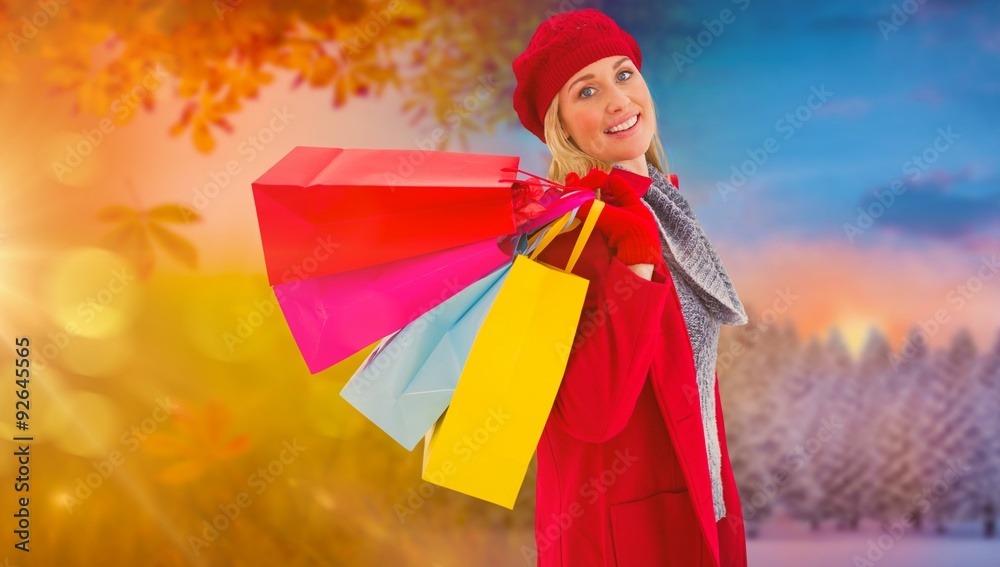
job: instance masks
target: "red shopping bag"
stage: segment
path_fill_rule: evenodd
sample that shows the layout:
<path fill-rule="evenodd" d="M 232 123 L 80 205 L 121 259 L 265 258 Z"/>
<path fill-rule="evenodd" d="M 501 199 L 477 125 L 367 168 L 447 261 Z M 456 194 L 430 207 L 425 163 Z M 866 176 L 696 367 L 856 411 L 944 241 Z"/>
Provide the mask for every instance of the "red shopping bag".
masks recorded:
<path fill-rule="evenodd" d="M 438 151 L 333 148 L 297 146 L 252 184 L 269 283 L 273 285 L 377 265 L 515 233 L 515 225 L 510 183 L 503 168 L 517 168 L 519 157 Z"/>

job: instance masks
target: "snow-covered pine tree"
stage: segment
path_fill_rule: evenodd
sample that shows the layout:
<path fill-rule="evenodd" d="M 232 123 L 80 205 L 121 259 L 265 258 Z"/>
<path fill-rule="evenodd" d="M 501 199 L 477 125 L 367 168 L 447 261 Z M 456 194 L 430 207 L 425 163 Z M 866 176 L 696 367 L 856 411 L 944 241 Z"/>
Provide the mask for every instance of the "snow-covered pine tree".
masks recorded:
<path fill-rule="evenodd" d="M 867 503 L 876 489 L 872 451 L 876 443 L 876 421 L 887 398 L 886 375 L 889 371 L 889 355 L 891 348 L 885 337 L 877 329 L 871 328 L 855 371 L 844 373 L 844 380 L 837 386 L 836 404 L 832 415 L 842 416 L 845 430 L 829 452 L 824 452 L 824 466 L 829 469 L 831 490 L 827 495 L 830 501 L 829 505 L 834 511 L 842 526 L 847 529 L 857 529 L 861 517 L 865 515 Z"/>
<path fill-rule="evenodd" d="M 926 334 L 917 327 L 913 327 L 903 341 L 898 352 L 890 352 L 887 357 L 889 366 L 885 381 L 887 389 L 884 399 L 880 399 L 881 407 L 876 420 L 872 449 L 875 489 L 868 502 L 868 516 L 882 523 L 904 520 L 919 531 L 924 520 L 923 511 L 914 500 L 921 488 L 919 475 L 922 443 L 916 435 L 916 424 L 922 420 L 919 401 L 924 397 L 923 389 L 929 380 L 926 376 L 930 366 L 930 354 Z"/>
<path fill-rule="evenodd" d="M 775 503 L 774 468 L 780 460 L 779 444 L 776 440 L 774 421 L 782 402 L 776 390 L 783 364 L 787 364 L 789 353 L 796 349 L 796 335 L 782 333 L 780 327 L 763 325 L 753 313 L 748 324 L 734 329 L 724 347 L 720 347 L 719 379 L 725 417 L 730 458 L 740 493 L 745 527 L 748 537 L 755 537 L 761 524 L 773 513 Z"/>
<path fill-rule="evenodd" d="M 779 501 L 792 517 L 809 523 L 811 529 L 818 530 L 823 519 L 821 506 L 823 495 L 812 450 L 816 449 L 811 439 L 815 434 L 818 417 L 823 409 L 822 398 L 826 392 L 825 383 L 828 367 L 826 348 L 814 335 L 809 340 L 795 366 L 782 376 L 781 385 L 775 433 L 782 457 L 780 465 L 787 477 L 784 488 L 779 494 Z"/>
<path fill-rule="evenodd" d="M 882 491 L 882 474 L 883 458 L 892 428 L 889 424 L 901 415 L 906 382 L 901 373 L 893 370 L 891 363 L 892 347 L 887 338 L 879 331 L 873 329 L 866 341 L 859 363 L 859 374 L 866 385 L 863 410 L 867 417 L 863 431 L 856 434 L 864 436 L 865 442 L 857 444 L 861 450 L 859 462 L 854 470 L 857 477 L 856 494 L 858 505 L 858 520 L 863 517 L 879 520 L 883 519 L 877 507 Z M 895 435 L 891 442 L 899 443 L 899 435 Z M 849 433 L 847 437 L 852 438 L 856 433 Z M 857 528 L 856 520 L 851 527 Z"/>
<path fill-rule="evenodd" d="M 976 440 L 972 449 L 969 465 L 971 469 L 968 476 L 966 485 L 970 491 L 967 509 L 963 511 L 962 518 L 983 521 L 984 537 L 993 538 L 996 530 L 996 518 L 1000 504 L 1000 332 L 997 338 L 991 349 L 979 358 L 979 362 L 973 373 L 974 378 L 973 385 L 976 410 L 975 431 L 971 434 Z"/>
<path fill-rule="evenodd" d="M 849 439 L 845 435 L 849 425 L 857 428 L 861 415 L 862 392 L 857 375 L 856 365 L 838 328 L 833 328 L 825 344 L 827 366 L 820 385 L 823 392 L 817 404 L 818 413 L 812 417 L 813 426 L 809 430 L 810 438 L 815 445 L 812 457 L 815 468 L 816 483 L 820 486 L 822 497 L 818 506 L 822 517 L 834 520 L 838 530 L 847 527 L 848 515 L 853 513 L 853 508 L 845 505 L 851 498 L 847 493 L 851 481 L 844 476 L 852 454 L 858 451 L 857 442 L 864 442 L 865 437 Z"/>
<path fill-rule="evenodd" d="M 948 522 L 955 521 L 963 499 L 962 478 L 955 479 L 949 470 L 968 462 L 970 443 L 968 435 L 975 416 L 975 402 L 971 397 L 972 371 L 976 357 L 976 347 L 967 329 L 961 329 L 952 336 L 950 344 L 946 349 L 934 353 L 929 383 L 924 386 L 921 399 L 922 414 L 916 428 L 925 455 L 920 460 L 921 502 L 934 522 L 937 533 L 946 533 Z"/>

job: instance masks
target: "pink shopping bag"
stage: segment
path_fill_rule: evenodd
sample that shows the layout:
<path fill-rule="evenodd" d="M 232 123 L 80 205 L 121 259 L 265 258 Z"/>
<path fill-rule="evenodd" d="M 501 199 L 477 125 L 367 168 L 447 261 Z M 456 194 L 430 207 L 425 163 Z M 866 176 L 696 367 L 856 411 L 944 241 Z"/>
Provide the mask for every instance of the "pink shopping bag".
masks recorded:
<path fill-rule="evenodd" d="M 280 306 L 298 347 L 311 373 L 317 373 L 347 358 L 378 340 L 398 330 L 510 260 L 511 255 L 502 251 L 495 238 L 415 257 L 355 270 L 276 285 L 274 289 Z"/>

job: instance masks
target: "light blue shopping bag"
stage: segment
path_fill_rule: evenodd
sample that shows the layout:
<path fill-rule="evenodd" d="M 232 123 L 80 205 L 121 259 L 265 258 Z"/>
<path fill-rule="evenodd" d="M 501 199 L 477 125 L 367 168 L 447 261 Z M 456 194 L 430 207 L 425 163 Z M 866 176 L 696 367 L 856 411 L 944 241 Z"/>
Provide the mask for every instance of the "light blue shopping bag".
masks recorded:
<path fill-rule="evenodd" d="M 499 291 L 513 263 L 506 263 L 489 275 L 477 281 L 393 334 L 383 339 L 342 389 L 341 396 L 370 420 L 408 450 L 413 450 L 448 406 L 477 334 Z"/>

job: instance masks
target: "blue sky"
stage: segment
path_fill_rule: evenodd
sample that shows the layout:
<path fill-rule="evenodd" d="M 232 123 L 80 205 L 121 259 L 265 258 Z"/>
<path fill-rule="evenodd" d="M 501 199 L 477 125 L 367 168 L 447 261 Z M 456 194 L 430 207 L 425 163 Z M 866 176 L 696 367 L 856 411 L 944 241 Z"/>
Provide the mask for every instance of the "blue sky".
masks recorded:
<path fill-rule="evenodd" d="M 929 239 L 961 246 L 970 241 L 1000 237 L 1000 186 L 996 164 L 1000 147 L 1000 13 L 996 3 L 976 2 L 876 2 L 797 3 L 783 0 L 706 2 L 606 4 L 602 9 L 635 35 L 644 53 L 643 72 L 658 105 L 660 125 L 670 164 L 712 235 L 745 241 L 786 236 L 802 239 L 844 238 L 843 223 L 857 221 L 857 207 L 871 204 L 874 189 L 886 190 L 894 179 L 905 182 L 906 191 L 854 245 L 871 245 L 890 232 L 903 236 L 898 245 L 920 247 Z M 779 146 L 738 191 L 723 200 L 717 188 L 746 157 L 747 149 L 761 148 L 770 136 Z M 732 11 L 731 22 L 679 71 L 673 55 L 707 29 L 702 20 L 717 19 L 724 8 Z M 776 122 L 808 101 L 811 89 L 823 87 L 833 94 L 806 119 L 799 127 L 776 130 Z M 916 9 L 896 30 L 881 31 L 879 19 L 891 23 L 894 7 Z M 921 170 L 906 161 L 926 151 L 937 159 Z M 932 149 L 940 133 L 950 129 L 952 141 L 937 140 L 939 151 Z"/>

